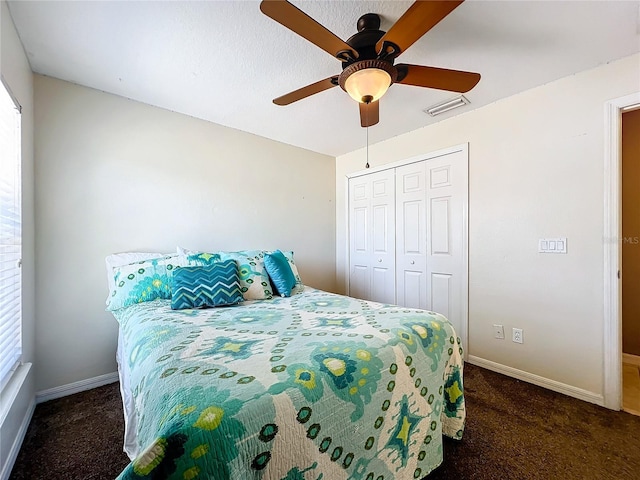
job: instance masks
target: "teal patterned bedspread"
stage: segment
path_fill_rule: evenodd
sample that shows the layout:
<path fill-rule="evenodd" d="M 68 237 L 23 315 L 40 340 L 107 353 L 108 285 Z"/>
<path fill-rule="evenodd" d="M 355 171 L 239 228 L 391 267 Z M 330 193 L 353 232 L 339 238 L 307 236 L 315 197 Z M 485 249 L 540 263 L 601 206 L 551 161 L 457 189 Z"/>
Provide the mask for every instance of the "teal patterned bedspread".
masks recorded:
<path fill-rule="evenodd" d="M 113 312 L 123 330 L 123 346 L 130 371 L 130 385 L 135 402 L 139 454 L 117 478 L 123 479 L 306 480 L 399 480 L 423 478 L 443 461 L 442 434 L 459 440 L 463 433 L 465 414 L 462 372 L 462 347 L 451 324 L 442 315 L 345 297 L 307 287 L 291 297 L 245 303 L 239 306 L 200 310 L 171 311 L 167 299 L 135 305 Z"/>

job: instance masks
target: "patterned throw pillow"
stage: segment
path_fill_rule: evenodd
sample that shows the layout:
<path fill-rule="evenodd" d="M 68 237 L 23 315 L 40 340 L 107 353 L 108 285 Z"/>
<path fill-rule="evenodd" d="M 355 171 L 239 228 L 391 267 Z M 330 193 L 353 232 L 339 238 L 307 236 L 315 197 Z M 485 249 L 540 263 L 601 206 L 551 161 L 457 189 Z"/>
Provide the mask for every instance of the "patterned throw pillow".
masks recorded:
<path fill-rule="evenodd" d="M 266 253 L 264 257 L 264 264 L 269 276 L 279 295 L 283 297 L 287 297 L 291 296 L 291 291 L 296 285 L 296 279 L 293 273 L 287 258 L 283 254 L 281 251 L 277 250 L 270 253 Z"/>
<path fill-rule="evenodd" d="M 292 251 L 285 251 L 287 252 L 283 252 L 284 256 L 286 257 L 296 280 L 296 287 L 302 288 L 304 286 L 293 258 L 294 252 Z"/>
<path fill-rule="evenodd" d="M 179 255 L 168 255 L 160 258 L 151 259 L 117 267 L 113 269 L 115 286 L 108 301 L 107 310 L 116 310 L 131 305 L 157 299 L 171 299 L 171 280 L 174 270 L 184 264 Z"/>
<path fill-rule="evenodd" d="M 191 308 L 224 306 L 236 304 L 244 300 L 240 287 L 237 263 L 233 259 L 201 266 L 185 266 L 175 271 L 172 281 L 172 295 L 171 308 L 175 310 Z"/>
<path fill-rule="evenodd" d="M 203 252 L 199 253 L 193 253 L 186 255 L 187 265 L 193 266 L 197 266 L 210 265 L 217 262 L 221 261 L 221 256 L 217 253 L 210 253 Z"/>
<path fill-rule="evenodd" d="M 114 280 L 114 268 L 124 265 L 132 264 L 133 263 L 151 259 L 164 257 L 172 254 L 169 253 L 146 252 L 125 252 L 108 255 L 105 260 L 108 278 L 109 294 L 107 299 L 107 303 L 116 287 Z"/>
<path fill-rule="evenodd" d="M 237 262 L 240 281 L 240 285 L 243 296 L 245 300 L 252 300 L 271 299 L 273 295 L 267 272 L 264 266 L 264 252 L 260 250 L 245 250 L 247 251 L 227 252 L 220 252 L 220 256 L 223 261 L 231 259 Z"/>

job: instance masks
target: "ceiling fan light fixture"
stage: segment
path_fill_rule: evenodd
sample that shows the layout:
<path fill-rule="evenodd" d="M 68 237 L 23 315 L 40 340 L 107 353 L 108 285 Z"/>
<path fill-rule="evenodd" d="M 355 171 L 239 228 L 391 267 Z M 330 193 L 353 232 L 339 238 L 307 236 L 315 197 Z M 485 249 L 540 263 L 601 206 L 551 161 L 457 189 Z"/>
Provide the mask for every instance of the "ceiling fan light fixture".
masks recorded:
<path fill-rule="evenodd" d="M 369 103 L 377 100 L 385 94 L 391 84 L 391 77 L 386 71 L 375 68 L 367 68 L 369 69 L 359 70 L 348 77 L 345 82 L 345 88 L 348 94 L 356 101 L 362 103 Z"/>
<path fill-rule="evenodd" d="M 345 68 L 339 77 L 339 84 L 353 99 L 360 103 L 370 103 L 378 100 L 385 94 L 389 87 L 397 78 L 397 69 L 389 62 L 373 59 L 375 60 L 365 60 L 356 62 Z"/>

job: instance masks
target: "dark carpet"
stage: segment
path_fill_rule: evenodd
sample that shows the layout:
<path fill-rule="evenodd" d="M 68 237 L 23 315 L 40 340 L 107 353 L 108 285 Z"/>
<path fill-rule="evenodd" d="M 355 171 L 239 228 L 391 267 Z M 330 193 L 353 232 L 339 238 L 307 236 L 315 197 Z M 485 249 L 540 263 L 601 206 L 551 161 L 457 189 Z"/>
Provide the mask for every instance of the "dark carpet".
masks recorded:
<path fill-rule="evenodd" d="M 468 364 L 465 368 L 465 396 L 467 404 L 467 420 L 464 438 L 461 442 L 445 439 L 443 464 L 429 476 L 428 480 L 455 479 L 494 480 L 503 479 L 524 480 L 533 479 L 640 480 L 640 418 L 621 412 L 615 412 L 556 393 Z M 112 384 L 89 391 L 38 405 L 10 479 L 15 480 L 58 479 L 114 479 L 129 462 L 122 450 L 123 420 L 118 384 Z"/>

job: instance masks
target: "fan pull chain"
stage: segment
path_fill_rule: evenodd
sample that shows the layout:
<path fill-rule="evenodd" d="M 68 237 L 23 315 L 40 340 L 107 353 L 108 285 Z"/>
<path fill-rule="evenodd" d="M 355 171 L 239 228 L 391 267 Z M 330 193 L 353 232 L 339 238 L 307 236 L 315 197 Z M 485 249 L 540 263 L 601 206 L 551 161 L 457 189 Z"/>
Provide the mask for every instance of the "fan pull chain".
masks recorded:
<path fill-rule="evenodd" d="M 366 169 L 370 168 L 369 161 L 369 137 L 368 130 L 369 132 L 369 128 L 367 125 L 366 130 L 366 163 L 365 167 Z"/>

